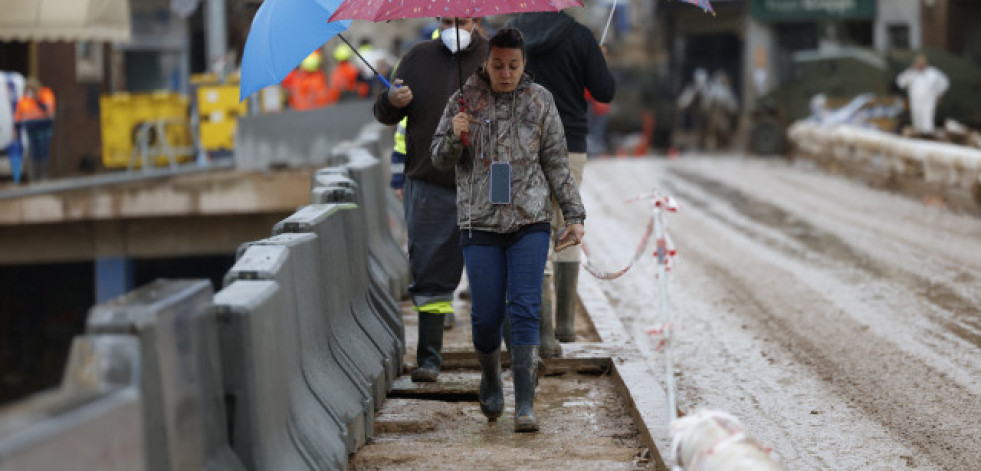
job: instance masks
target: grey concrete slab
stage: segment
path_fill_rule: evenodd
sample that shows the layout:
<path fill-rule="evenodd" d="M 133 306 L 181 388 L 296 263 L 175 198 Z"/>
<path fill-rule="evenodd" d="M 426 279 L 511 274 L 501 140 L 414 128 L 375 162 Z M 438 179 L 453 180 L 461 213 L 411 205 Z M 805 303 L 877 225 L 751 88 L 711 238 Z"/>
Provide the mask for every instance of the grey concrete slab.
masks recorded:
<path fill-rule="evenodd" d="M 392 294 L 395 299 L 400 299 L 407 293 L 410 275 L 407 255 L 395 241 L 389 228 L 388 211 L 385 196 L 388 186 L 384 179 L 381 161 L 362 148 L 353 146 L 352 147 L 335 149 L 335 155 L 341 156 L 345 167 L 349 170 L 351 178 L 357 182 L 359 190 L 357 202 L 367 213 L 366 226 L 369 236 L 368 242 L 370 252 L 381 260 L 383 268 L 389 273 Z"/>
<path fill-rule="evenodd" d="M 59 388 L 42 392 L 0 410 L 0 469 L 5 471 L 88 470 L 95 469 L 113 471 L 146 470 L 143 412 L 140 390 L 140 350 L 138 340 L 130 335 L 82 335 L 73 340 L 65 375 Z"/>
<path fill-rule="evenodd" d="M 235 404 L 230 410 L 232 447 L 250 470 L 256 471 L 342 469 L 347 463 L 346 431 L 324 412 L 323 407 L 307 386 L 303 378 L 295 316 L 287 308 L 286 292 L 273 280 L 236 280 L 214 295 L 215 310 L 218 323 L 226 394 Z M 349 403 L 360 404 L 355 396 Z"/>
<path fill-rule="evenodd" d="M 358 278 L 357 286 L 367 287 L 367 291 L 361 294 L 369 300 L 373 314 L 380 318 L 395 336 L 398 343 L 397 362 L 400 368 L 405 350 L 405 329 L 398 303 L 387 289 L 385 275 L 381 270 L 371 271 L 372 260 L 377 262 L 377 258 L 371 256 L 365 243 L 366 235 L 365 225 L 366 213 L 361 207 L 349 212 L 344 212 L 344 228 L 346 240 L 350 242 L 352 271 Z M 311 189 L 311 202 L 315 204 L 344 203 L 355 203 L 357 186 L 350 178 L 337 174 L 318 174 L 316 186 Z"/>
<path fill-rule="evenodd" d="M 375 408 L 375 395 L 371 382 L 357 372 L 337 342 L 324 313 L 318 270 L 314 263 L 318 257 L 309 253 L 317 248 L 316 236 L 310 234 L 296 234 L 276 239 L 265 239 L 247 244 L 241 251 L 236 262 L 226 275 L 225 286 L 229 286 L 236 280 L 274 280 L 283 292 L 283 301 L 279 314 L 286 334 L 294 339 L 281 347 L 295 349 L 299 364 L 281 366 L 290 374 L 292 392 L 298 417 L 295 441 L 312 457 L 325 448 L 319 445 L 323 431 L 318 425 L 325 417 L 335 421 L 341 430 L 348 452 L 352 453 L 366 442 L 371 433 Z M 329 456 L 323 456 L 316 461 L 329 460 Z"/>
<path fill-rule="evenodd" d="M 227 424 L 222 392 L 222 379 L 215 321 L 211 306 L 213 291 L 208 280 L 157 280 L 112 300 L 92 307 L 87 321 L 87 332 L 94 334 L 133 334 L 139 338 L 141 349 L 141 390 L 144 401 L 144 424 L 147 466 L 149 470 L 200 469 L 216 466 L 226 469 L 245 469 L 230 448 L 226 436 Z"/>
<path fill-rule="evenodd" d="M 347 204 L 343 205 L 306 205 L 276 225 L 273 231 L 280 236 L 304 233 L 315 234 L 319 244 L 318 260 L 326 308 L 326 313 L 334 331 L 344 333 L 338 341 L 350 355 L 356 367 L 378 386 L 376 390 L 376 403 L 380 404 L 400 371 L 400 365 L 395 363 L 400 356 L 399 339 L 389 330 L 373 311 L 365 295 L 369 281 L 357 275 L 361 270 L 352 271 L 351 257 L 356 255 L 352 249 L 358 246 L 347 240 L 342 212 L 356 210 L 358 206 Z M 357 263 L 361 263 L 364 257 L 358 257 Z M 377 376 L 379 366 L 382 376 Z"/>
<path fill-rule="evenodd" d="M 238 119 L 235 140 L 235 160 L 238 169 L 257 170 L 283 167 L 331 165 L 331 151 L 334 146 L 357 135 L 365 124 L 374 121 L 370 101 L 345 101 L 326 107 L 305 111 L 289 110 L 277 113 L 243 116 Z"/>

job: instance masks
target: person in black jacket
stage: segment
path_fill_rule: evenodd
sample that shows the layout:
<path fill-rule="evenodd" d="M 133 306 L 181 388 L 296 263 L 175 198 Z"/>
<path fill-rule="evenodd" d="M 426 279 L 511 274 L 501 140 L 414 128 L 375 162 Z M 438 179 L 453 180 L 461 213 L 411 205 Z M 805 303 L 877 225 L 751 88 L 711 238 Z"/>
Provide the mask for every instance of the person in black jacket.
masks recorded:
<path fill-rule="evenodd" d="M 418 43 L 403 56 L 393 74 L 393 87 L 378 96 L 373 109 L 375 117 L 382 124 L 395 125 L 408 116 L 405 133 L 405 172 L 403 199 L 408 238 L 408 249 L 412 282 L 409 289 L 415 308 L 419 313 L 417 357 L 417 368 L 411 373 L 412 380 L 418 382 L 435 382 L 440 370 L 443 328 L 453 326 L 452 299 L 463 272 L 463 259 L 457 227 L 455 177 L 454 170 L 437 170 L 430 160 L 430 145 L 437 125 L 449 98 L 485 59 L 488 41 L 476 32 L 481 19 L 439 17 L 440 38 Z"/>
<path fill-rule="evenodd" d="M 525 37 L 528 56 L 526 69 L 536 82 L 548 89 L 554 97 L 565 132 L 570 167 L 577 185 L 581 186 L 584 165 L 586 161 L 587 111 L 586 90 L 599 103 L 610 103 L 615 92 L 615 81 L 607 66 L 604 52 L 589 29 L 562 12 L 522 13 L 507 25 L 519 29 Z M 553 254 L 551 267 L 547 267 L 543 281 L 540 338 L 540 355 L 544 358 L 561 356 L 561 346 L 556 340 L 570 342 L 575 340 L 574 321 L 577 295 L 576 290 L 581 252 L 578 245 Z M 557 209 L 552 224 L 553 235 L 565 226 Z M 551 293 L 553 272 L 556 301 L 554 310 L 555 324 L 553 328 Z"/>

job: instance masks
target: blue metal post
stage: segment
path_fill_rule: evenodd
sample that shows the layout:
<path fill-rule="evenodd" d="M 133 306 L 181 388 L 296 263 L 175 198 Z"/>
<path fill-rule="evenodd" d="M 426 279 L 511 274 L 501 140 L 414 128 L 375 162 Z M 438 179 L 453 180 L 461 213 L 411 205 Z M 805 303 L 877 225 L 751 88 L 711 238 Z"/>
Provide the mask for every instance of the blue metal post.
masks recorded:
<path fill-rule="evenodd" d="M 133 289 L 135 283 L 134 268 L 132 259 L 125 257 L 103 257 L 97 259 L 95 263 L 96 293 L 96 302 L 101 303 L 119 296 Z"/>

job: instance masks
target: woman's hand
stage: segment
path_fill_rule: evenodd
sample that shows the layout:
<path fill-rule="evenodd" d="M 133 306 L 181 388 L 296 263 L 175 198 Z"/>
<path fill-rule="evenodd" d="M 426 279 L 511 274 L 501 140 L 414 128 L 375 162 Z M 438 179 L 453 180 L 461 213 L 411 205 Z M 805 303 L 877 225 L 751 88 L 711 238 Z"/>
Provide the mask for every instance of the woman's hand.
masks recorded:
<path fill-rule="evenodd" d="M 452 121 L 454 134 L 458 139 L 463 134 L 469 131 L 471 121 L 471 117 L 467 114 L 462 111 L 454 116 Z"/>
<path fill-rule="evenodd" d="M 580 245 L 584 237 L 584 228 L 583 224 L 570 224 L 564 229 L 555 245 L 555 251 L 559 251 L 573 245 Z"/>

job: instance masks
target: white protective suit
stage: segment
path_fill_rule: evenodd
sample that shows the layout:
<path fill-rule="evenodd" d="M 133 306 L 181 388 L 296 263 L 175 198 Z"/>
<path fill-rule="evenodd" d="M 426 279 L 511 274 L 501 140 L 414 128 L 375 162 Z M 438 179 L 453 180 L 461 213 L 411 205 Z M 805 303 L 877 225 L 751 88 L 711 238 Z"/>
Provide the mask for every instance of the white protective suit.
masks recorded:
<path fill-rule="evenodd" d="M 943 72 L 931 66 L 927 66 L 921 70 L 913 68 L 907 69 L 897 77 L 897 84 L 908 92 L 913 127 L 918 133 L 930 134 L 934 133 L 934 116 L 938 98 L 949 88 L 949 79 Z"/>
<path fill-rule="evenodd" d="M 15 135 L 14 128 L 14 117 L 17 103 L 23 94 L 25 80 L 23 76 L 16 72 L 12 72 L 0 71 L 0 151 L 12 143 Z"/>

